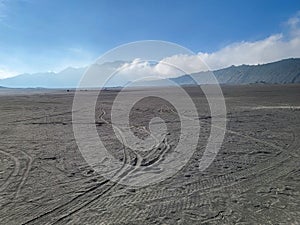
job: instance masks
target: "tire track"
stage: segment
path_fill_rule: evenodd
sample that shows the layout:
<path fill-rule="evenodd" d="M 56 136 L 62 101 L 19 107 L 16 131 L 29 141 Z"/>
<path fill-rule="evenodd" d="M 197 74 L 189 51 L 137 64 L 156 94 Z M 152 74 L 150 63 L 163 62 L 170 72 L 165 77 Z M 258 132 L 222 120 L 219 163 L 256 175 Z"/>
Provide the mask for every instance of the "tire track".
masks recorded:
<path fill-rule="evenodd" d="M 208 196 L 208 195 L 212 196 L 213 193 L 217 194 L 221 190 L 226 191 L 226 193 L 231 193 L 240 194 L 246 191 L 254 188 L 258 186 L 262 186 L 268 184 L 272 181 L 278 179 L 283 176 L 289 173 L 295 168 L 298 167 L 294 165 L 299 165 L 298 159 L 294 158 L 289 155 L 287 158 L 280 160 L 275 164 L 270 163 L 270 166 L 261 170 L 256 171 L 256 174 L 252 174 L 252 179 L 242 180 L 241 182 L 237 181 L 224 187 L 219 187 L 212 190 L 210 188 L 208 192 L 203 192 L 198 196 Z M 178 204 L 174 201 L 170 203 L 164 208 L 163 213 L 157 213 L 157 207 L 160 207 L 159 203 L 151 209 L 149 211 L 147 218 L 152 217 L 156 217 L 160 215 L 165 215 L 174 211 L 179 211 L 183 209 L 181 205 L 186 203 L 180 203 L 175 207 L 171 206 L 174 204 Z M 295 138 L 295 142 L 290 146 L 289 150 L 293 150 L 297 149 L 298 151 L 300 145 L 299 138 Z M 193 201 L 194 196 L 195 198 L 195 193 L 188 193 L 188 196 L 193 196 L 191 200 L 190 197 L 188 197 L 189 201 Z M 121 221 L 118 220 L 114 221 L 115 223 L 124 222 L 129 222 L 122 219 Z M 200 200 L 200 205 L 203 204 Z M 155 214 L 150 212 L 155 211 Z M 297 134 L 300 133 L 296 130 Z M 256 182 L 252 182 L 253 179 Z M 167 198 L 167 199 L 169 203 L 169 198 Z M 145 211 L 142 212 L 145 214 Z"/>
<path fill-rule="evenodd" d="M 59 222 L 78 212 L 92 203 L 111 190 L 119 183 L 117 182 L 116 182 L 112 184 L 106 189 L 100 193 L 93 193 L 93 192 L 98 190 L 98 188 L 110 182 L 110 180 L 106 180 L 98 184 L 94 187 L 89 189 L 83 193 L 78 195 L 70 201 L 67 202 L 61 205 L 30 220 L 27 221 L 22 225 L 34 223 L 40 220 L 45 219 L 46 216 L 50 216 L 54 213 L 58 214 L 63 215 L 55 221 L 52 223 L 54 224 Z M 124 143 L 123 142 L 124 156 L 124 162 L 123 166 L 125 166 L 126 162 L 130 162 L 130 157 L 126 150 Z M 107 124 L 111 124 L 102 117 L 107 113 L 103 110 L 101 116 L 100 114 L 100 119 Z M 89 194 L 92 195 L 91 200 L 85 201 L 84 200 L 82 204 L 82 198 Z M 70 204 L 74 203 L 77 199 L 80 203 L 75 204 L 73 208 Z M 65 211 L 70 211 L 66 214 L 63 214 L 64 212 Z M 52 219 L 47 220 L 46 218 L 46 221 L 50 222 L 51 220 Z M 64 208 L 68 206 L 68 210 Z M 119 169 L 122 171 L 123 167 Z M 117 173 L 119 172 L 118 170 Z"/>
<path fill-rule="evenodd" d="M 0 191 L 0 192 L 4 191 L 10 183 L 13 178 L 17 176 L 20 170 L 20 163 L 19 159 L 12 155 L 12 154 L 2 150 L 0 150 L 1 153 L 7 156 L 13 160 L 14 164 L 14 168 L 13 170 L 2 185 L 1 184 Z"/>
<path fill-rule="evenodd" d="M 287 154 L 280 154 L 275 157 L 275 160 L 265 162 L 258 165 L 242 171 L 235 174 L 235 176 L 229 175 L 225 175 L 209 181 L 211 182 L 207 185 L 200 185 L 201 186 L 206 186 L 206 189 L 210 189 L 214 186 L 225 185 L 223 183 L 234 182 L 234 188 L 230 185 L 226 187 L 226 189 L 235 190 L 237 186 L 239 186 L 237 181 L 242 178 L 242 180 L 248 177 L 252 177 L 257 174 L 265 174 L 262 178 L 258 179 L 259 183 L 265 183 L 269 182 L 271 175 L 272 179 L 278 177 L 287 173 L 294 168 L 293 164 L 287 164 L 291 165 L 284 170 L 277 172 L 278 165 L 291 161 L 293 158 L 291 153 L 295 151 L 295 149 L 299 148 L 299 144 L 298 139 L 294 137 L 294 142 L 286 149 L 281 149 Z M 127 196 L 115 200 L 113 204 L 109 204 L 109 207 L 120 206 L 120 205 L 127 206 L 131 204 L 136 204 L 140 202 L 151 201 L 157 200 L 168 199 L 171 197 L 177 197 L 186 194 L 191 195 L 197 191 L 204 190 L 201 188 L 199 190 L 199 182 L 195 184 L 191 184 L 191 188 L 185 189 L 185 191 L 180 193 L 172 194 L 166 191 L 163 191 L 158 194 L 161 198 L 157 198 L 157 193 L 142 193 L 134 197 L 135 201 L 131 199 L 131 201 L 125 201 L 129 199 Z M 251 186 L 247 181 L 246 184 L 242 186 L 240 186 L 238 190 L 241 192 L 247 190 Z M 215 190 L 220 190 L 224 187 L 221 187 Z M 290 150 L 292 152 L 287 152 Z M 282 157 L 284 155 L 287 157 Z M 128 197 L 131 198 L 133 197 L 131 196 Z M 295 131 L 294 134 L 295 137 Z"/>
<path fill-rule="evenodd" d="M 135 152 L 136 158 L 137 159 L 136 164 L 135 164 L 133 169 L 126 170 L 126 164 L 127 166 L 129 162 L 130 164 L 130 156 L 126 150 L 127 142 L 122 130 L 117 126 L 108 121 L 103 118 L 106 114 L 106 113 L 104 109 L 102 109 L 102 113 L 100 116 L 100 121 L 101 119 L 104 123 L 112 125 L 118 132 L 121 137 L 122 142 L 124 150 L 123 152 L 124 154 L 124 162 L 123 166 L 118 173 L 113 176 L 118 178 L 118 179 L 114 185 L 109 188 L 108 189 L 108 190 L 97 196 L 93 198 L 87 202 L 82 206 L 75 209 L 69 213 L 55 221 L 54 224 L 62 222 L 64 220 L 74 214 L 77 213 L 97 200 L 109 191 L 113 190 L 114 187 L 123 180 L 127 178 L 130 174 L 137 170 L 141 167 L 142 159 L 140 155 Z M 166 143 L 168 149 L 169 148 L 171 147 L 167 144 Z"/>
<path fill-rule="evenodd" d="M 249 181 L 244 184 L 242 183 L 245 181 L 239 182 L 236 180 L 239 180 L 236 178 L 243 178 L 241 177 L 233 177 L 229 175 L 225 175 L 225 176 L 217 178 L 214 180 L 210 181 L 210 185 L 206 185 L 209 190 L 212 184 L 214 187 L 216 182 L 219 185 L 224 184 L 223 182 L 227 180 L 227 183 L 232 181 L 232 179 L 237 181 L 237 182 L 232 185 L 231 185 L 224 187 L 226 191 L 227 189 L 234 190 L 236 193 L 236 186 L 239 191 L 244 191 L 248 189 L 250 185 L 249 186 Z M 255 174 L 259 171 L 263 171 L 264 168 L 264 170 L 266 175 L 262 176 L 264 177 L 259 179 L 262 180 L 263 178 L 267 178 L 268 174 L 267 172 L 271 170 L 272 171 L 276 171 L 272 169 L 275 168 L 277 164 L 274 164 L 274 162 L 272 159 L 272 163 L 269 168 L 266 169 L 266 166 L 262 163 L 259 167 L 255 166 L 254 165 L 255 169 L 252 168 L 252 175 L 250 172 L 250 176 Z M 90 201 L 89 200 L 87 204 L 85 204 L 81 207 L 76 209 L 70 213 L 65 216 L 62 217 L 58 220 L 55 222 L 61 222 L 68 217 L 88 206 L 104 195 L 106 192 L 102 194 L 95 197 Z M 290 155 L 291 154 L 287 153 L 287 149 L 280 148 L 281 147 L 276 146 L 276 148 L 278 147 L 281 151 L 284 150 L 282 154 L 277 158 L 281 158 L 284 154 L 285 156 L 284 152 L 288 157 L 288 159 L 290 159 Z M 251 137 L 249 139 L 257 141 L 260 143 L 268 144 L 269 146 L 270 143 Z M 145 213 L 145 209 L 141 211 L 134 208 L 133 212 L 131 213 L 135 214 L 140 213 Z M 126 214 L 122 216 L 121 221 L 124 221 L 124 218 L 127 218 L 130 213 L 130 209 L 129 211 L 125 213 Z M 244 138 L 248 138 L 249 136 L 241 134 L 237 132 L 232 132 L 232 134 L 238 135 L 244 137 Z M 192 199 L 194 198 L 186 198 L 189 199 L 186 203 L 183 204 L 187 205 L 195 205 L 188 202 L 193 200 Z M 183 203 L 179 202 L 175 208 L 175 210 L 178 210 L 178 207 L 181 208 L 183 207 L 179 206 Z M 280 172 L 280 174 L 283 174 L 289 171 L 290 168 Z M 167 213 L 171 210 L 162 209 L 161 211 L 164 213 Z M 193 195 L 194 191 L 190 192 L 188 190 L 188 195 Z M 155 195 L 151 199 L 152 201 L 157 199 Z M 249 175 L 243 171 L 242 176 Z M 114 222 L 118 223 L 120 219 L 118 219 L 114 221 Z M 120 199 L 116 201 L 118 202 L 120 207 Z M 176 202 L 172 201 L 171 203 L 176 205 Z M 164 192 L 162 197 L 166 198 Z M 280 162 L 280 159 L 277 159 L 276 161 Z M 219 190 L 221 189 L 215 189 L 215 192 Z M 151 213 L 155 207 L 150 210 Z M 143 203 L 145 199 L 141 199 Z M 170 209 L 174 209 L 174 207 L 170 207 Z M 210 193 L 214 193 L 210 190 L 209 192 Z M 140 196 L 141 198 L 146 197 L 144 196 Z M 261 167 L 261 168 L 262 169 L 258 170 L 257 169 Z M 201 183 L 200 186 L 204 186 Z M 198 186 L 199 188 L 199 185 L 195 185 L 196 187 Z M 223 189 L 223 186 L 219 188 Z M 198 190 L 195 190 L 197 191 L 201 190 L 201 188 Z M 137 202 L 132 202 L 134 203 L 138 203 L 139 201 Z M 121 206 L 124 205 L 125 204 L 121 204 Z M 192 189 L 194 189 L 195 191 L 194 186 Z M 108 192 L 111 189 L 109 188 Z M 275 146 L 273 145 L 271 142 L 271 145 Z M 278 177 L 278 173 L 276 173 L 277 175 Z M 206 200 L 203 204 L 205 204 Z M 152 215 L 150 212 L 150 216 Z M 248 172 L 251 171 L 250 169 Z M 185 193 L 185 192 L 187 191 L 182 192 Z M 132 197 L 132 195 L 129 196 Z M 138 199 L 140 199 L 139 196 Z M 269 179 L 264 179 L 267 180 Z M 147 197 L 147 192 L 146 195 Z"/>
<path fill-rule="evenodd" d="M 27 153 L 24 151 L 20 150 L 21 153 L 25 155 L 28 159 L 27 167 L 24 173 L 20 184 L 19 185 L 15 194 L 15 198 L 19 197 L 20 192 L 25 183 L 29 176 L 30 171 L 32 167 L 33 160 L 32 156 Z"/>
<path fill-rule="evenodd" d="M 132 170 L 131 169 L 127 170 L 126 171 L 126 167 L 130 162 L 130 156 L 126 150 L 126 146 L 127 146 L 126 140 L 121 129 L 115 125 L 109 122 L 103 118 L 106 114 L 105 110 L 103 109 L 102 108 L 102 113 L 100 116 L 100 120 L 107 124 L 111 124 L 118 131 L 121 138 L 123 147 L 124 161 L 123 165 L 120 169 L 120 170 L 115 173 L 113 180 L 116 176 L 118 180 L 114 183 L 108 188 L 99 195 L 96 195 L 95 197 L 90 200 L 86 202 L 81 206 L 76 208 L 76 205 L 74 210 L 70 210 L 68 211 L 70 212 L 56 220 L 53 224 L 59 223 L 76 213 L 77 213 L 97 200 L 105 194 L 110 191 L 115 187 L 119 184 L 118 183 L 125 179 Z M 139 167 L 141 163 L 140 159 L 137 158 L 141 157 L 137 154 L 136 155 L 137 159 L 137 164 L 136 164 L 134 169 L 133 170 Z"/>
<path fill-rule="evenodd" d="M 185 186 L 176 191 L 177 192 L 164 190 L 155 192 L 156 193 L 150 192 L 143 192 L 133 196 L 132 195 L 124 197 L 121 197 L 122 199 L 114 201 L 113 200 L 114 204 L 110 203 L 110 207 L 117 206 L 123 203 L 127 205 L 127 204 L 131 204 L 138 203 L 140 200 L 144 202 L 173 197 L 177 197 L 188 194 L 191 194 L 197 191 L 213 188 L 215 186 L 220 186 L 224 184 L 234 182 L 240 179 L 244 179 L 248 176 L 251 176 L 255 174 L 259 171 L 262 172 L 264 168 L 266 169 L 268 165 L 273 167 L 277 165 L 280 161 L 282 159 L 282 155 L 278 155 L 277 160 L 273 160 L 271 165 L 270 161 L 265 162 L 253 167 L 228 175 L 229 174 L 222 175 L 216 178 L 212 178 L 207 180 L 202 181 L 198 181 L 185 184 Z"/>
<path fill-rule="evenodd" d="M 82 197 L 96 190 L 100 187 L 104 185 L 110 181 L 108 180 L 106 180 L 98 184 L 94 187 L 87 190 L 75 197 L 71 200 L 52 209 L 27 221 L 21 224 L 23 224 L 23 225 L 27 224 L 31 224 L 43 219 L 49 222 L 51 221 L 52 216 L 50 216 L 54 213 L 59 213 L 57 212 L 61 210 L 64 211 L 64 207 L 69 206 L 69 205 L 77 200 L 79 200 L 79 204 Z M 48 220 L 44 217 L 49 216 Z M 38 224 L 40 224 L 39 222 Z"/>
<path fill-rule="evenodd" d="M 142 193 L 141 196 L 136 196 L 130 201 L 126 200 L 127 197 L 122 197 L 122 201 L 126 203 L 124 204 L 129 204 L 137 202 L 138 201 L 134 201 L 138 199 L 143 199 L 142 201 L 148 200 L 151 201 L 156 200 L 162 198 L 167 198 L 181 195 L 182 194 L 186 194 L 191 193 L 195 191 L 195 189 L 201 190 L 209 188 L 211 188 L 214 186 L 223 185 L 221 184 L 232 182 L 239 179 L 245 179 L 245 175 L 248 174 L 248 176 L 250 176 L 256 173 L 257 173 L 257 169 L 261 168 L 260 169 L 261 172 L 264 167 L 265 169 L 265 164 L 261 162 L 260 167 L 256 166 L 253 167 L 242 171 L 242 172 L 235 173 L 235 175 L 224 175 L 209 181 L 210 182 L 198 182 L 193 184 L 193 183 L 189 185 L 188 186 L 183 193 L 175 194 L 171 194 L 167 191 L 162 191 L 158 193 L 156 192 L 154 197 L 152 193 Z M 236 132 L 232 132 L 233 134 L 241 136 L 245 138 L 247 138 L 253 141 L 254 140 L 260 143 L 271 145 L 273 147 L 275 146 L 271 143 L 266 142 L 258 139 L 246 136 L 247 135 L 242 135 Z M 276 149 L 280 149 L 281 151 L 287 152 L 287 150 L 279 147 L 275 145 Z M 273 162 L 274 163 L 278 163 L 280 158 L 282 157 L 282 154 Z M 110 206 L 119 205 L 120 203 L 119 201 L 115 201 L 115 204 L 110 204 Z M 131 196 L 128 198 L 132 198 L 132 196 Z"/>
<path fill-rule="evenodd" d="M 272 168 L 265 172 L 261 175 L 259 175 L 259 179 L 257 179 L 257 176 L 247 181 L 237 182 L 224 187 L 214 188 L 204 192 L 190 194 L 180 199 L 169 198 L 165 199 L 168 201 L 157 201 L 151 204 L 147 204 L 147 208 L 142 207 L 142 209 L 140 209 L 142 205 L 140 203 L 139 207 L 135 207 L 138 205 L 127 205 L 123 205 L 123 212 L 125 214 L 120 217 L 117 216 L 121 209 L 119 207 L 115 208 L 112 213 L 106 218 L 104 214 L 100 219 L 105 221 L 109 221 L 113 224 L 117 224 L 141 221 L 145 221 L 145 218 L 156 218 L 160 216 L 165 216 L 173 213 L 181 211 L 195 208 L 203 205 L 212 203 L 212 198 L 220 193 L 220 190 L 225 191 L 231 194 L 240 194 L 253 188 L 264 185 L 268 184 L 272 181 L 277 179 L 287 174 L 294 168 L 287 165 L 285 168 L 280 167 L 280 171 L 276 171 Z M 252 180 L 257 181 L 253 183 Z M 272 172 L 273 170 L 273 174 L 268 172 Z M 248 185 L 251 183 L 253 185 Z M 130 215 L 130 218 L 127 216 Z M 143 205 L 145 204 L 143 201 Z"/>

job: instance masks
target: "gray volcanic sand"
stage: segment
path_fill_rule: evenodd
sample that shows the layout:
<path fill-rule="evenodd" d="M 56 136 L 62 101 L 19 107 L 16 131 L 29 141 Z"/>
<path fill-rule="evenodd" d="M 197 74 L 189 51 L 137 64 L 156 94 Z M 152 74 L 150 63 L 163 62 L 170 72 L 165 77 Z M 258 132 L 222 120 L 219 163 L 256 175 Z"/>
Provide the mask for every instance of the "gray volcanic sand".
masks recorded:
<path fill-rule="evenodd" d="M 0 134 L 0 224 L 300 224 L 300 164 L 299 160 L 300 150 L 300 85 L 246 85 L 242 86 L 222 86 L 227 106 L 227 129 L 224 143 L 213 163 L 203 173 L 198 170 L 198 162 L 202 155 L 210 130 L 210 114 L 205 97 L 196 87 L 186 87 L 198 109 L 201 132 L 197 150 L 186 165 L 174 175 L 157 184 L 139 188 L 120 184 L 108 180 L 93 170 L 85 161 L 77 147 L 72 128 L 72 110 L 73 92 L 53 91 L 49 92 L 12 94 L 0 96 Z M 160 145 L 143 155 L 143 161 L 139 161 L 133 151 L 123 146 L 113 133 L 110 117 L 110 111 L 113 100 L 118 92 L 114 90 L 108 90 L 101 93 L 96 109 L 96 125 L 98 133 L 106 147 L 117 160 L 136 166 L 149 166 L 177 145 L 180 129 L 180 120 L 168 102 L 155 98 L 149 98 L 139 102 L 132 110 L 130 122 L 133 127 L 132 131 L 140 138 L 145 138 L 148 134 L 148 124 L 152 117 L 159 116 L 167 122 L 168 134 Z M 87 91 L 86 95 L 96 95 L 96 91 Z M 160 91 L 153 88 L 149 93 Z"/>

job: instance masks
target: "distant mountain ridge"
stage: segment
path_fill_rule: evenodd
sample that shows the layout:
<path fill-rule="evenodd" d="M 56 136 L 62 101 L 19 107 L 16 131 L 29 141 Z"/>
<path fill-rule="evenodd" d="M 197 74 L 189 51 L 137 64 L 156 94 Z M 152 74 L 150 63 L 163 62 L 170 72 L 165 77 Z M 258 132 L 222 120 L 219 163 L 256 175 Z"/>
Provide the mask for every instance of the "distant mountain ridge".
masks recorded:
<path fill-rule="evenodd" d="M 262 83 L 277 84 L 300 83 L 300 58 L 291 58 L 275 62 L 259 65 L 248 65 L 232 66 L 222 69 L 213 71 L 220 84 L 241 84 Z M 15 77 L 0 80 L 0 86 L 18 88 L 33 88 L 37 87 L 50 88 L 72 88 L 76 87 L 82 76 L 87 68 L 75 68 L 69 67 L 58 73 L 51 72 L 30 74 L 22 74 Z M 175 82 L 180 85 L 190 85 L 195 84 L 194 80 L 188 75 L 184 75 L 174 78 L 170 78 L 170 80 Z M 122 65 L 122 62 L 118 61 L 116 62 L 110 62 L 100 65 L 104 68 L 108 69 L 115 68 L 120 65 Z M 147 83 L 151 86 L 162 86 L 166 83 L 161 80 L 157 80 Z M 193 73 L 194 76 L 203 76 L 206 72 Z"/>
<path fill-rule="evenodd" d="M 76 87 L 76 86 L 82 75 L 86 69 L 87 68 L 75 68 L 69 67 L 58 73 L 53 72 L 49 72 L 29 74 L 23 74 L 13 77 L 0 80 L 0 86 L 10 87 L 15 88 L 26 88 L 30 87 L 37 88 L 35 87 L 51 88 L 55 88 Z"/>
<path fill-rule="evenodd" d="M 256 65 L 249 65 L 233 66 L 226 68 L 218 70 L 213 71 L 214 75 L 221 84 L 243 84 L 260 83 L 279 84 L 296 83 L 300 83 L 300 58 L 292 58 L 266 64 Z M 184 75 L 179 77 L 170 79 L 181 85 L 186 85 L 195 83 L 189 75 Z M 207 72 L 199 72 L 192 75 L 195 76 L 200 76 L 205 74 Z"/>

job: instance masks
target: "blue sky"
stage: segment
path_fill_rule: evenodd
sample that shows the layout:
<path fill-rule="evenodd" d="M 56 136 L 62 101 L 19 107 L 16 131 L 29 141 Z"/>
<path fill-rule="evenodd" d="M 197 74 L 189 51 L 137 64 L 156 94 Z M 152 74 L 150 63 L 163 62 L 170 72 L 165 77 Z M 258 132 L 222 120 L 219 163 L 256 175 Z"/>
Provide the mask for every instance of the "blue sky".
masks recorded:
<path fill-rule="evenodd" d="M 300 1 L 260 1 L 256 0 L 246 1 L 199 0 L 195 1 L 154 0 L 150 1 L 100 0 L 0 0 L 0 78 L 6 77 L 22 73 L 31 73 L 41 71 L 58 71 L 69 66 L 79 67 L 90 63 L 106 51 L 119 45 L 129 42 L 148 39 L 171 41 L 187 47 L 196 53 L 200 52 L 212 55 L 229 47 L 245 43 L 259 43 L 275 36 L 275 43 L 288 42 L 298 38 L 298 33 Z M 275 59 L 290 55 L 285 53 L 279 56 Z M 216 63 L 214 58 L 212 64 L 223 66 Z"/>

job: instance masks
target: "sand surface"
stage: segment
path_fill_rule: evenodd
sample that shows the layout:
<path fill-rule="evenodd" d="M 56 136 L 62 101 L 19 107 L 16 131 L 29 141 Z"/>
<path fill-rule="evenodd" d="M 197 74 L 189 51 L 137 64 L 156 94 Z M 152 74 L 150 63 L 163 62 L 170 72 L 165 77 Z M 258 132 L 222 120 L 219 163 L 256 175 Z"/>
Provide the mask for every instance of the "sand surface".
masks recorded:
<path fill-rule="evenodd" d="M 205 96 L 197 91 L 195 87 L 186 88 L 197 106 L 201 128 L 200 138 L 196 152 L 185 166 L 173 176 L 157 184 L 140 188 L 135 188 L 110 181 L 95 172 L 86 162 L 78 149 L 72 130 L 72 103 L 74 93 L 61 91 L 9 94 L 0 94 L 0 224 L 223 224 L 300 224 L 300 85 L 246 85 L 244 86 L 224 86 L 223 90 L 227 107 L 227 129 L 224 142 L 217 156 L 209 168 L 202 172 L 198 171 L 198 162 L 202 155 L 210 130 L 210 115 Z M 123 146 L 114 135 L 110 120 L 111 104 L 118 91 L 103 91 L 96 108 L 96 125 L 98 133 L 107 147 L 117 159 L 138 167 L 151 164 L 163 154 L 176 146 L 180 124 L 178 117 L 168 102 L 151 98 L 142 101 L 133 108 L 131 121 L 135 134 L 142 138 L 148 135 L 147 123 L 154 115 L 164 118 L 168 125 L 168 135 L 156 149 L 152 149 L 150 154 L 144 154 L 144 161 L 139 161 L 133 152 Z M 87 91 L 87 95 L 96 95 L 93 91 Z"/>

